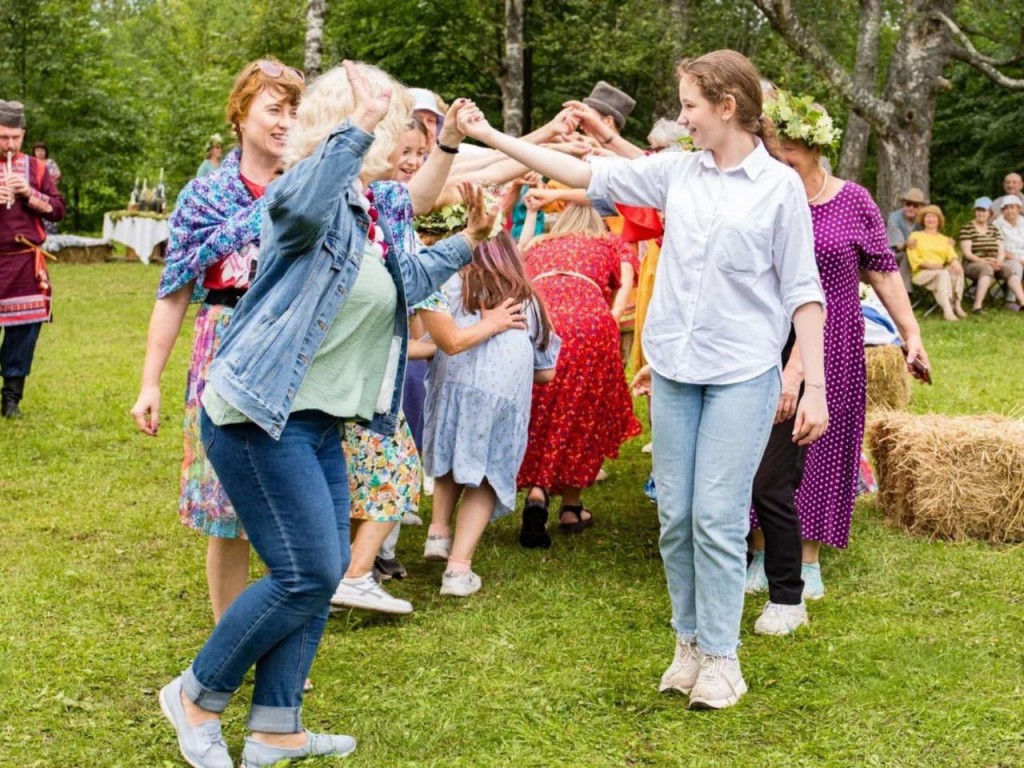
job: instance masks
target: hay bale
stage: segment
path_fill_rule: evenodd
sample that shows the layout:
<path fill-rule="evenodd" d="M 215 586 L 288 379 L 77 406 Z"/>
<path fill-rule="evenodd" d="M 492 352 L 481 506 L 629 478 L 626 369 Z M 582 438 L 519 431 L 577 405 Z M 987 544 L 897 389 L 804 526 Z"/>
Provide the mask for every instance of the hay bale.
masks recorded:
<path fill-rule="evenodd" d="M 1022 542 L 1024 536 L 1024 421 L 992 415 L 961 417 L 934 415 L 915 415 L 890 411 L 872 420 L 869 429 L 869 441 L 879 485 L 878 502 L 884 513 L 897 525 L 912 533 L 953 540 L 977 539 L 995 543 Z"/>
<path fill-rule="evenodd" d="M 902 351 L 895 344 L 865 347 L 867 378 L 867 407 L 871 410 L 904 410 L 910 404 L 912 387 L 912 376 L 908 373 Z"/>
<path fill-rule="evenodd" d="M 76 246 L 66 246 L 62 248 L 55 254 L 61 263 L 81 264 L 90 263 L 102 263 L 113 259 L 113 248 L 108 244 L 102 245 Z"/>

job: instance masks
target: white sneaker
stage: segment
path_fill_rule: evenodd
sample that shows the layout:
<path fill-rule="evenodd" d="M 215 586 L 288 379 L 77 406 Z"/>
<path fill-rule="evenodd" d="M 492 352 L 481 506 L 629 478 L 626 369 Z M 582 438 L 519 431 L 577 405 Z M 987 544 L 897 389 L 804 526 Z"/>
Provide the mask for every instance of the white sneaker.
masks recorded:
<path fill-rule="evenodd" d="M 405 512 L 401 520 L 401 526 L 421 526 L 423 522 L 422 518 L 416 514 L 411 512 Z"/>
<path fill-rule="evenodd" d="M 764 566 L 765 554 L 763 550 L 759 551 L 755 549 L 751 562 L 746 571 L 745 586 L 745 594 L 752 594 L 762 593 L 768 590 L 769 586 L 767 577 L 765 573 Z"/>
<path fill-rule="evenodd" d="M 660 692 L 674 691 L 684 694 L 689 694 L 697 679 L 700 671 L 703 655 L 696 643 L 686 643 L 681 640 L 677 639 L 674 659 L 672 663 L 662 676 L 659 688 Z"/>
<path fill-rule="evenodd" d="M 756 634 L 763 635 L 781 636 L 792 634 L 800 626 L 807 623 L 808 619 L 805 604 L 792 605 L 776 604 L 769 601 L 765 606 L 761 615 L 755 623 L 754 630 Z"/>
<path fill-rule="evenodd" d="M 741 673 L 739 661 L 723 656 L 704 656 L 698 678 L 691 691 L 689 707 L 693 709 L 722 709 L 736 704 L 742 695 L 747 692 L 747 687 Z"/>
<path fill-rule="evenodd" d="M 405 615 L 413 612 L 413 605 L 408 601 L 393 597 L 375 580 L 372 571 L 365 576 L 358 579 L 342 579 L 330 601 L 332 606 L 362 609 L 380 613 L 395 615 Z"/>
<path fill-rule="evenodd" d="M 423 558 L 428 561 L 447 561 L 450 555 L 452 544 L 452 538 L 433 535 L 428 535 L 424 548 Z"/>
<path fill-rule="evenodd" d="M 482 582 L 479 576 L 471 571 L 461 573 L 455 573 L 447 570 L 443 575 L 440 595 L 446 595 L 464 597 L 471 595 L 480 590 L 482 586 Z"/>

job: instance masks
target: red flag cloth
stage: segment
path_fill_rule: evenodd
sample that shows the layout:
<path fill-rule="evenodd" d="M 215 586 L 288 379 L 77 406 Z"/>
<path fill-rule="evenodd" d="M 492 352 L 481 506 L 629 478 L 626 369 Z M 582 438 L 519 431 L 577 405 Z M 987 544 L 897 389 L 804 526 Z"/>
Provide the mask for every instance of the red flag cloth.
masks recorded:
<path fill-rule="evenodd" d="M 617 204 L 616 207 L 625 220 L 621 235 L 626 241 L 632 243 L 661 238 L 665 232 L 657 209 Z"/>

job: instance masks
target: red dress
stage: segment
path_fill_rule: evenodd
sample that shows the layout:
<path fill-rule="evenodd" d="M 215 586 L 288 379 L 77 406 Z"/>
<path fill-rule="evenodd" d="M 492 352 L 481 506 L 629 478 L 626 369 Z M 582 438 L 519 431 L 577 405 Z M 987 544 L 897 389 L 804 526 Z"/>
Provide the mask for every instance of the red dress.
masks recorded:
<path fill-rule="evenodd" d="M 611 293 L 620 286 L 621 262 L 635 260 L 635 253 L 619 236 L 567 235 L 545 239 L 526 251 L 526 272 L 543 299 L 552 324 L 563 342 L 553 382 L 534 387 L 527 450 L 518 475 L 519 487 L 541 486 L 559 494 L 565 487 L 582 488 L 591 486 L 606 457 L 616 458 L 620 444 L 643 431 L 634 414 L 620 351 L 618 325 L 610 311 Z"/>

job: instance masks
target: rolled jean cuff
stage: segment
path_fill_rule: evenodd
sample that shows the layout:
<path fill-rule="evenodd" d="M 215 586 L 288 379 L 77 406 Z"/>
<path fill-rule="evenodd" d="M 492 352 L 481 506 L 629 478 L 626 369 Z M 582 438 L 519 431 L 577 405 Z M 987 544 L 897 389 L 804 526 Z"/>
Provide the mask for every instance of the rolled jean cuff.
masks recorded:
<path fill-rule="evenodd" d="M 205 687 L 199 682 L 190 666 L 182 675 L 182 683 L 185 695 L 195 704 L 208 712 L 223 713 L 235 692 L 214 691 Z"/>
<path fill-rule="evenodd" d="M 672 627 L 676 634 L 678 640 L 683 643 L 688 644 L 695 644 L 697 641 L 697 634 L 696 630 L 686 629 L 682 629 L 677 625 L 675 621 L 671 622 Z"/>
<path fill-rule="evenodd" d="M 301 707 L 275 707 L 252 704 L 248 720 L 248 726 L 250 730 L 266 733 L 285 734 L 302 732 Z"/>
<path fill-rule="evenodd" d="M 725 657 L 729 659 L 737 659 L 737 653 L 740 643 L 730 648 L 710 648 L 705 646 L 698 641 L 698 647 L 702 653 L 706 656 L 721 657 Z"/>

